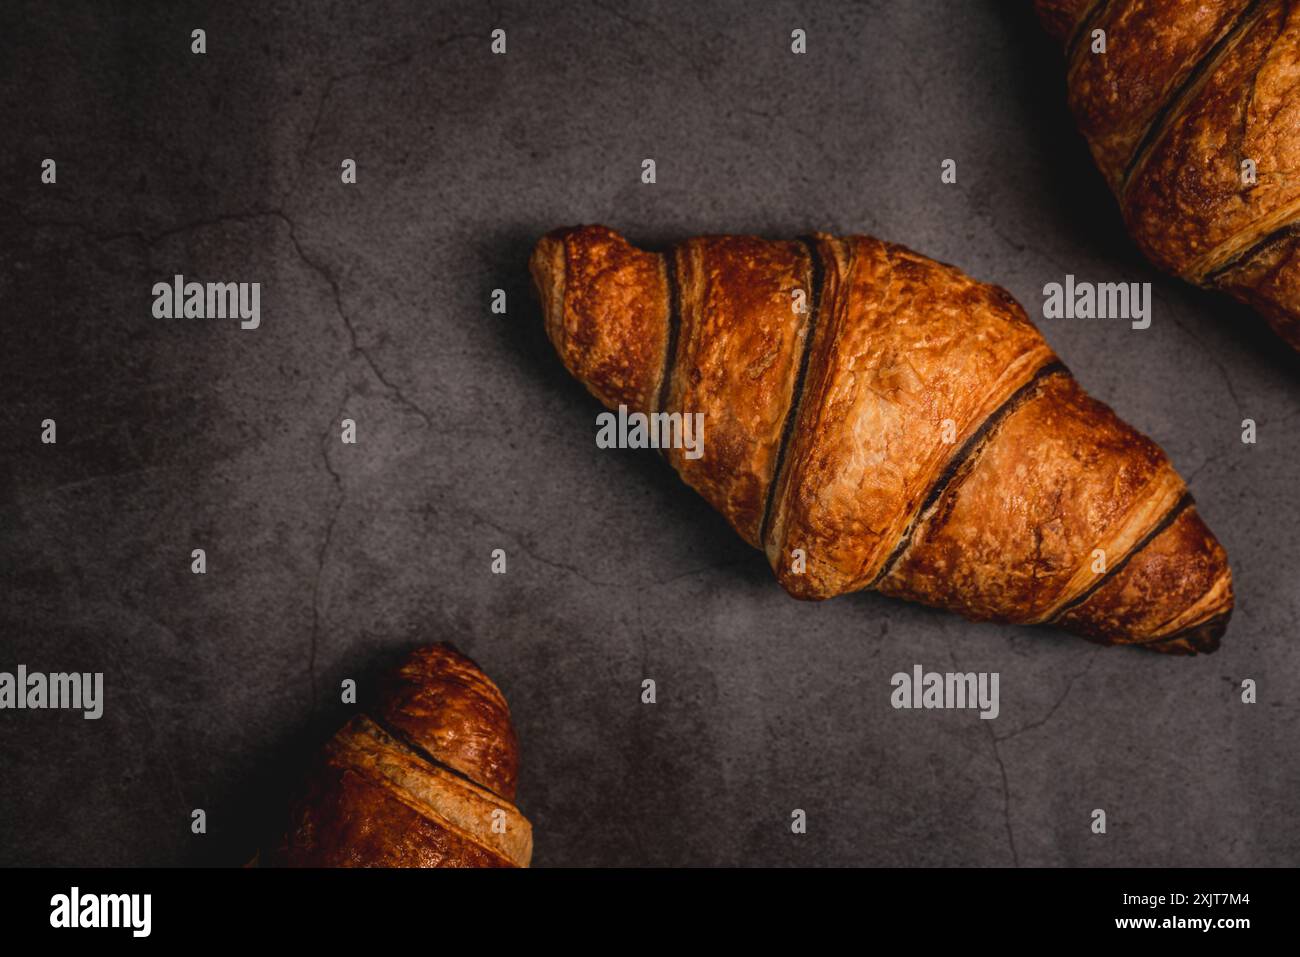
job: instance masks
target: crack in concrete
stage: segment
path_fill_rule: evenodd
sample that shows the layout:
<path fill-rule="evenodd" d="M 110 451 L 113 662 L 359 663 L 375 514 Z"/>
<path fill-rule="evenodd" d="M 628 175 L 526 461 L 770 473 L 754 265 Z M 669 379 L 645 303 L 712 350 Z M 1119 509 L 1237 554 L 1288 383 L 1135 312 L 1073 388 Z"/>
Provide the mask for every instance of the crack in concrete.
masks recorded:
<path fill-rule="evenodd" d="M 413 52 L 391 61 L 387 61 L 373 66 L 327 77 L 310 129 L 297 158 L 298 171 L 293 184 L 285 193 L 281 199 L 280 205 L 284 206 L 296 192 L 302 180 L 302 174 L 308 154 L 318 134 L 320 125 L 328 102 L 337 84 L 409 62 L 415 56 Z"/>
<path fill-rule="evenodd" d="M 29 227 L 44 228 L 59 228 L 76 230 L 84 233 L 96 241 L 106 243 L 129 239 L 135 240 L 147 248 L 152 248 L 164 239 L 198 229 L 222 225 L 233 222 L 244 222 L 260 218 L 283 216 L 280 210 L 271 208 L 255 208 L 244 211 L 218 214 L 177 224 L 151 234 L 139 228 L 113 231 L 99 231 L 91 224 L 77 220 L 37 219 L 29 216 L 16 204 L 5 202 Z"/>
<path fill-rule="evenodd" d="M 433 426 L 432 418 L 425 410 L 407 396 L 404 391 L 384 374 L 367 349 L 361 345 L 355 324 L 344 309 L 340 284 L 330 269 L 308 255 L 298 237 L 294 220 L 278 209 L 274 214 L 283 221 L 287 228 L 290 242 L 303 262 L 327 283 L 332 293 L 336 310 L 348 333 L 352 354 L 360 356 L 377 380 L 401 405 L 413 412 L 429 427 Z"/>
<path fill-rule="evenodd" d="M 1205 459 L 1193 470 L 1185 477 L 1185 484 L 1190 486 L 1193 480 L 1208 466 L 1219 461 L 1223 456 L 1222 452 L 1208 454 Z"/>
<path fill-rule="evenodd" d="M 348 334 L 352 354 L 360 357 L 383 388 L 401 405 L 416 415 L 429 427 L 433 426 L 432 417 L 384 373 L 367 348 L 361 344 L 356 325 L 343 307 L 341 286 L 331 270 L 306 252 L 299 237 L 295 221 L 280 208 L 269 208 L 222 214 L 179 224 L 151 234 L 139 229 L 110 232 L 101 232 L 80 221 L 32 220 L 18 209 L 18 215 L 31 226 L 76 229 L 103 243 L 132 239 L 150 249 L 166 238 L 198 229 L 264 218 L 278 219 L 285 225 L 292 245 L 301 261 L 326 282 L 332 293 L 336 310 Z"/>
<path fill-rule="evenodd" d="M 475 510 L 462 505 L 458 506 L 476 521 L 513 540 L 527 555 L 543 565 L 565 571 L 594 586 L 621 588 L 626 587 L 627 583 L 592 578 L 575 566 L 546 558 L 538 553 L 517 533 L 487 518 Z"/>
<path fill-rule="evenodd" d="M 283 207 L 296 192 L 302 180 L 302 172 L 309 152 L 317 137 L 326 107 L 337 86 L 350 80 L 372 76 L 389 69 L 409 63 L 419 54 L 441 49 L 455 42 L 470 39 L 487 39 L 474 34 L 456 33 L 447 36 L 432 46 L 410 51 L 402 56 L 339 74 L 333 74 L 327 77 L 307 136 L 297 156 L 298 173 L 293 184 L 284 194 L 279 204 Z"/>
<path fill-rule="evenodd" d="M 1003 807 L 1003 821 L 1009 849 L 1012 857 L 1014 866 L 1019 867 L 1020 863 L 1011 820 L 1011 808 L 1009 782 L 1005 763 L 999 748 L 1000 740 L 994 732 L 991 722 L 980 719 L 979 724 L 984 726 L 989 736 L 994 759 L 998 766 L 1002 785 Z M 952 648 L 951 639 L 949 634 L 947 647 L 949 659 L 955 672 L 961 673 L 963 670 L 958 663 Z"/>
<path fill-rule="evenodd" d="M 1100 652 L 1104 650 L 1104 646 L 1098 645 L 1088 657 L 1088 662 L 1085 667 L 1070 677 L 1063 692 L 1042 718 L 1026 724 L 1019 728 L 1005 735 L 1000 736 L 994 735 L 995 741 L 1001 743 L 1027 732 L 1043 726 L 1051 719 L 1069 695 L 1074 684 L 1091 670 Z"/>
<path fill-rule="evenodd" d="M 311 697 L 311 710 L 315 710 L 318 701 L 316 667 L 320 633 L 323 620 L 321 613 L 321 586 L 334 531 L 343 508 L 346 497 L 346 493 L 341 474 L 333 466 L 329 457 L 329 444 L 352 392 L 350 387 L 345 393 L 337 409 L 333 420 L 322 435 L 320 441 L 321 460 L 335 487 L 336 499 L 329 518 L 326 524 L 322 542 L 317 555 L 317 566 L 313 584 L 312 621 L 308 661 L 308 672 Z"/>
<path fill-rule="evenodd" d="M 743 564 L 750 560 L 748 556 L 743 558 L 731 559 L 692 568 L 685 571 L 662 578 L 648 580 L 647 585 L 658 586 L 665 585 L 687 577 L 691 577 Z"/>
<path fill-rule="evenodd" d="M 1210 347 L 1206 345 L 1202 339 L 1190 331 L 1187 326 L 1180 322 L 1175 311 L 1170 310 L 1170 321 L 1195 343 L 1211 363 L 1219 372 L 1237 410 L 1239 417 L 1244 417 L 1244 411 L 1227 368 Z"/>
<path fill-rule="evenodd" d="M 698 83 L 707 91 L 713 92 L 712 85 L 699 65 L 702 58 L 683 49 L 674 42 L 669 31 L 663 30 L 653 23 L 638 19 L 629 15 L 614 5 L 605 3 L 601 0 L 592 0 L 592 5 L 635 29 L 643 30 L 653 35 L 680 60 L 685 64 Z"/>
<path fill-rule="evenodd" d="M 986 727 L 992 746 L 993 756 L 999 768 L 1002 783 L 1003 801 L 1003 816 L 1008 844 L 1013 860 L 1014 866 L 1019 867 L 1020 863 L 1011 821 L 1009 784 L 1006 767 L 999 748 L 999 740 L 989 722 L 981 721 Z"/>

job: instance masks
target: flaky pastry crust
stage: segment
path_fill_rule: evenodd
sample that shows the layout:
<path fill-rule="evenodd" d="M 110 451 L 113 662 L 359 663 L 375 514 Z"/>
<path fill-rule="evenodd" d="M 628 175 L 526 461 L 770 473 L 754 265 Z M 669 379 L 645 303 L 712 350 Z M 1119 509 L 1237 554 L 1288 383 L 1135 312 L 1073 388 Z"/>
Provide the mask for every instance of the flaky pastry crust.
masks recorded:
<path fill-rule="evenodd" d="M 1186 653 L 1214 650 L 1232 607 L 1231 575 L 1223 549 L 1201 522 L 1185 486 L 1160 448 L 1083 391 L 1008 293 L 897 245 L 862 236 L 773 241 L 746 236 L 697 236 L 660 253 L 639 250 L 606 226 L 558 229 L 539 240 L 530 263 L 551 339 L 566 366 L 602 402 L 650 415 L 704 413 L 705 437 L 700 458 L 669 448 L 664 457 L 750 544 L 764 551 L 780 583 L 796 598 L 821 599 L 865 588 L 955 611 L 975 620 L 1054 624 L 1098 641 Z"/>
<path fill-rule="evenodd" d="M 1191 282 L 1228 293 L 1258 309 L 1291 347 L 1300 349 L 1300 89 L 1300 4 L 1287 0 L 1035 0 L 1041 21 L 1066 49 L 1070 106 L 1140 248 L 1160 267 Z M 1094 50 L 1095 31 L 1104 32 L 1105 52 Z"/>
<path fill-rule="evenodd" d="M 532 853 L 531 826 L 514 805 L 519 751 L 505 698 L 475 663 L 445 643 L 414 650 L 386 680 L 376 707 L 351 719 L 330 741 L 312 765 L 301 792 L 292 801 L 285 836 L 264 862 L 275 867 L 527 867 Z"/>

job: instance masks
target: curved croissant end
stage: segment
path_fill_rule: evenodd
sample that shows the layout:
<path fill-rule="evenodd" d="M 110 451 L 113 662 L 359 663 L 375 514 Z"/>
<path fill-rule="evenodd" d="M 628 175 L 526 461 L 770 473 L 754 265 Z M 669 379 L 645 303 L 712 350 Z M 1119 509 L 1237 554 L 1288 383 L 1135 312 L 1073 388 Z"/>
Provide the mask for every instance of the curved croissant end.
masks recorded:
<path fill-rule="evenodd" d="M 1044 26 L 1066 46 L 1070 105 L 1097 163 L 1118 198 L 1135 241 L 1157 265 L 1194 283 L 1223 291 L 1258 309 L 1294 349 L 1300 346 L 1300 142 L 1300 4 L 1277 0 L 1034 0 Z M 1098 37 L 1104 37 L 1105 52 L 1098 51 Z"/>
<path fill-rule="evenodd" d="M 532 850 L 531 826 L 513 804 L 518 762 L 516 739 L 504 697 L 474 662 L 445 643 L 415 650 L 387 680 L 372 716 L 358 715 L 336 734 L 310 772 L 303 792 L 292 806 L 287 834 L 268 860 L 271 865 L 325 867 L 528 867 Z"/>
<path fill-rule="evenodd" d="M 1158 447 L 1083 392 L 1009 294 L 897 245 L 859 236 L 770 241 L 744 236 L 699 236 L 662 253 L 639 250 L 607 227 L 587 226 L 554 231 L 538 242 L 530 264 L 552 342 L 567 367 L 605 406 L 664 417 L 702 412 L 707 431 L 700 456 L 668 447 L 665 458 L 751 545 L 764 550 L 781 585 L 798 598 L 819 599 L 865 588 L 956 611 L 971 619 L 1054 624 L 1098 641 L 1186 653 L 1215 650 L 1232 606 L 1231 576 L 1223 549 L 1202 522 L 1182 481 Z"/>

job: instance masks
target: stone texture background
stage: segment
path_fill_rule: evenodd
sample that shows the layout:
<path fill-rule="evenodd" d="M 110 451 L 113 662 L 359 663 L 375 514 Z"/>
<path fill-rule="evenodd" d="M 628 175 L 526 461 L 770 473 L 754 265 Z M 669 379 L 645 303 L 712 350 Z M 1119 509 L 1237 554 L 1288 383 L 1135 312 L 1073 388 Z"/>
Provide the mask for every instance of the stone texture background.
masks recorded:
<path fill-rule="evenodd" d="M 1058 56 L 1023 5 L 1003 2 L 432 4 L 428 3 L 6 4 L 0 16 L 4 142 L 0 214 L 0 312 L 3 318 L 0 669 L 106 671 L 107 712 L 97 723 L 73 713 L 0 713 L 0 854 L 5 864 L 242 864 L 297 760 L 346 718 L 336 690 L 344 676 L 363 681 L 413 643 L 449 639 L 480 662 L 510 699 L 524 753 L 520 805 L 535 825 L 536 865 L 1295 865 L 1299 860 L 1300 581 L 1297 360 L 1249 311 L 1155 273 L 1134 250 L 1066 112 Z M 902 242 L 1012 290 L 1086 387 L 1167 448 L 1232 557 L 1240 602 L 1221 653 L 1190 660 L 1096 647 L 1056 632 L 984 625 L 865 593 L 814 606 L 786 598 L 762 561 L 648 452 L 601 453 L 593 444 L 595 403 L 561 368 L 543 337 L 525 266 L 532 241 L 550 227 L 594 220 L 651 244 L 705 232 L 863 231 Z M 1070 273 L 1088 279 L 1154 282 L 1155 320 L 1145 333 L 1115 321 L 1041 321 L 1042 284 Z M 891 710 L 888 677 L 913 665 L 1001 672 L 1002 716 Z M 150 286 L 178 272 L 190 278 L 263 282 L 263 327 L 152 319 Z M 339 444 L 340 417 L 359 421 L 359 446 Z M 39 162 L 57 158 L 58 186 L 39 185 Z M 1241 678 L 1259 681 L 1260 703 L 1239 704 Z M 1092 808 L 1108 810 L 1110 834 L 1088 833 Z M 508 55 L 489 55 L 492 28 L 508 29 Z M 657 679 L 659 705 L 638 703 L 642 678 Z M 189 573 L 191 548 L 207 548 L 209 574 Z M 189 53 L 191 28 L 208 30 L 207 56 Z M 939 183 L 944 157 L 957 158 L 959 186 Z M 189 834 L 193 807 L 208 810 L 209 834 Z M 358 160 L 359 184 L 340 185 L 342 158 Z M 808 30 L 809 54 L 788 52 L 793 27 Z M 494 287 L 508 290 L 508 316 L 488 312 Z M 58 420 L 58 446 L 38 442 L 44 417 Z M 488 574 L 494 547 L 508 551 L 508 575 Z M 1258 445 L 1239 442 L 1244 416 L 1259 422 Z M 658 184 L 638 182 L 645 156 L 658 160 Z M 809 812 L 807 836 L 787 828 L 794 807 Z"/>

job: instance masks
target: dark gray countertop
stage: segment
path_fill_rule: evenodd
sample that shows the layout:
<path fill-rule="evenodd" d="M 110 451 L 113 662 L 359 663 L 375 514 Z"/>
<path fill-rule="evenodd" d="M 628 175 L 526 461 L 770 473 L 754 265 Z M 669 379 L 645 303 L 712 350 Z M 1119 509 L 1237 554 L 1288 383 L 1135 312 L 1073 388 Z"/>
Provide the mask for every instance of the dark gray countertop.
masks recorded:
<path fill-rule="evenodd" d="M 256 4 L 257 13 L 173 3 L 114 17 L 106 5 L 9 4 L 0 19 L 7 83 L 0 267 L 4 325 L 1 667 L 106 672 L 105 717 L 14 711 L 0 715 L 0 854 L 14 864 L 242 863 L 294 756 L 345 720 L 339 681 L 366 678 L 412 643 L 448 639 L 478 660 L 509 697 L 524 754 L 519 804 L 535 825 L 535 864 L 1295 865 L 1300 859 L 1298 716 L 1300 665 L 1299 361 L 1246 309 L 1158 274 L 1139 257 L 1067 114 L 1057 53 L 1019 3 L 910 1 L 893 3 Z M 753 553 L 651 453 L 599 451 L 593 441 L 596 404 L 563 370 L 543 336 L 525 265 L 532 242 L 552 226 L 602 221 L 647 244 L 708 232 L 871 232 L 952 263 L 1015 294 L 1084 386 L 1167 449 L 1233 561 L 1239 605 L 1220 653 L 1190 660 L 1098 647 L 1055 631 L 984 625 L 866 593 L 811 606 L 788 598 Z M 1041 320 L 1042 286 L 1069 273 L 1099 281 L 1153 281 L 1156 301 L 1150 330 L 1111 320 Z M 150 287 L 174 276 L 262 283 L 262 327 L 152 318 Z M 1001 673 L 1001 716 L 891 709 L 889 677 L 914 666 Z M 358 446 L 337 441 L 342 416 L 358 421 Z M 58 160 L 57 186 L 39 184 L 39 161 Z M 39 444 L 40 420 L 57 419 L 58 445 Z M 488 33 L 507 29 L 508 54 L 490 55 Z M 1239 703 L 1242 678 L 1259 682 L 1259 704 Z M 207 549 L 207 576 L 188 571 L 193 547 Z M 207 29 L 207 55 L 188 52 L 193 27 Z M 809 53 L 788 52 L 793 28 L 807 29 Z M 808 834 L 790 834 L 791 809 L 808 811 Z M 488 311 L 493 288 L 508 291 L 508 315 Z M 208 834 L 190 834 L 190 810 L 207 810 Z M 358 160 L 357 185 L 339 183 L 343 158 Z M 1090 834 L 1092 809 L 1107 810 L 1109 834 Z M 942 159 L 958 160 L 958 184 L 940 183 Z M 645 677 L 658 682 L 658 705 L 639 703 Z M 1257 420 L 1258 444 L 1240 442 L 1241 419 Z M 495 547 L 509 556 L 506 576 L 488 573 Z M 658 183 L 639 183 L 644 157 L 656 158 Z"/>

